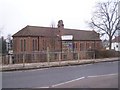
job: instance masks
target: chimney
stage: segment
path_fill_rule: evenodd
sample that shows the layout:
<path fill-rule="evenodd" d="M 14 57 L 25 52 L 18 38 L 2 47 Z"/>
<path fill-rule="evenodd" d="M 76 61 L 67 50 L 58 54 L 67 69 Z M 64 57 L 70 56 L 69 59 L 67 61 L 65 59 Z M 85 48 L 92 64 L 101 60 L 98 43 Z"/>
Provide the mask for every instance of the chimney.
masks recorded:
<path fill-rule="evenodd" d="M 62 36 L 63 34 L 64 27 L 63 20 L 59 20 L 58 23 L 57 27 L 58 25 L 59 35 Z"/>
<path fill-rule="evenodd" d="M 58 25 L 58 28 L 64 28 L 63 20 L 59 20 L 58 23 L 57 27 Z"/>

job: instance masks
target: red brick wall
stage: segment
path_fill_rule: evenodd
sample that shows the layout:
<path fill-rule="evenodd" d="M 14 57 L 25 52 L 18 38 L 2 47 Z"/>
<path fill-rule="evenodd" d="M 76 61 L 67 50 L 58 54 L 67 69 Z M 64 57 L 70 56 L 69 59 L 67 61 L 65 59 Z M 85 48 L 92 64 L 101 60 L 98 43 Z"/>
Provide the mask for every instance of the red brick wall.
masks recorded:
<path fill-rule="evenodd" d="M 89 49 L 101 49 L 102 47 L 102 42 L 100 41 L 74 41 L 74 50 L 79 51 L 85 51 Z"/>
<path fill-rule="evenodd" d="M 21 50 L 21 45 L 20 41 L 25 39 L 26 41 L 26 51 L 24 52 L 28 52 L 29 53 L 33 51 L 33 40 L 37 40 L 37 46 L 36 44 L 37 48 L 37 51 L 46 51 L 48 46 L 51 51 L 52 46 L 51 43 L 51 38 L 47 37 L 14 37 L 13 40 L 13 47 L 14 53 L 20 53 L 24 51 L 22 51 Z M 101 41 L 74 41 L 74 50 L 77 51 L 83 51 L 87 50 L 91 48 L 92 49 L 101 49 L 102 47 Z M 54 43 L 55 47 L 55 51 L 56 50 L 60 51 L 61 49 L 60 50 L 61 46 L 61 41 L 58 41 L 58 39 L 55 39 L 55 45 Z M 62 44 L 62 48 L 66 48 L 63 46 Z M 82 47 L 81 45 L 82 43 Z"/>
<path fill-rule="evenodd" d="M 51 44 L 51 38 L 47 37 L 14 37 L 13 40 L 13 45 L 14 53 L 20 53 L 24 51 L 22 51 L 21 50 L 21 40 L 26 40 L 26 51 L 24 52 L 28 52 L 29 53 L 33 51 L 33 40 L 37 40 L 37 46 L 36 44 L 37 48 L 36 46 L 37 50 L 34 51 L 46 51 L 47 49 L 47 47 L 49 47 L 50 51 L 53 46 Z M 59 39 L 55 39 L 54 43 L 55 41 L 54 47 L 55 45 L 55 50 L 60 50 L 60 45 L 61 47 L 60 43 L 61 45 L 60 41 L 57 40 Z"/>

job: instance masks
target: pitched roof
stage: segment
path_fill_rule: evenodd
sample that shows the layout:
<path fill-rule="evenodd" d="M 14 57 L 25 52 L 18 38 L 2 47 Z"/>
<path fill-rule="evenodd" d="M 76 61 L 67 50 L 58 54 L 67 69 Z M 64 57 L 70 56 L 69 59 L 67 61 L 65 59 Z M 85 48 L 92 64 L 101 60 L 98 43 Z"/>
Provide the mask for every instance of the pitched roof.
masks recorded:
<path fill-rule="evenodd" d="M 116 36 L 112 41 L 113 42 L 120 42 L 120 36 Z"/>
<path fill-rule="evenodd" d="M 31 26 L 26 26 L 26 27 L 14 34 L 13 37 L 28 36 L 53 36 L 53 35 L 58 33 L 58 28 L 45 27 Z M 99 34 L 94 31 L 79 30 L 75 29 L 68 29 L 64 28 L 64 35 L 73 35 L 74 36 L 74 40 L 100 40 L 99 35 Z"/>
<path fill-rule="evenodd" d="M 50 30 L 53 29 L 51 30 L 56 30 L 56 28 L 45 27 L 31 26 L 26 26 L 26 27 L 14 34 L 13 37 L 18 36 L 49 36 L 50 34 Z"/>
<path fill-rule="evenodd" d="M 99 34 L 94 31 L 78 30 L 74 29 L 65 29 L 64 34 L 67 35 L 73 35 L 74 36 L 74 40 L 100 40 L 99 35 Z"/>

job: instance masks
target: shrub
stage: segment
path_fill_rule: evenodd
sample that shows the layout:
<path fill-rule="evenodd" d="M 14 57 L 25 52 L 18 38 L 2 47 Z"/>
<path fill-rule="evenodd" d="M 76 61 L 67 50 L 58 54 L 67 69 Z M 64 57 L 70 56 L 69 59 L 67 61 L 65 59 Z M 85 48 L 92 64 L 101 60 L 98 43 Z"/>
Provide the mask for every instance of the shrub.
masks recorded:
<path fill-rule="evenodd" d="M 120 56 L 120 52 L 119 51 L 111 50 L 88 50 L 94 52 L 95 56 L 95 58 L 104 58 L 115 57 L 119 57 Z M 90 54 L 89 55 L 90 57 Z"/>

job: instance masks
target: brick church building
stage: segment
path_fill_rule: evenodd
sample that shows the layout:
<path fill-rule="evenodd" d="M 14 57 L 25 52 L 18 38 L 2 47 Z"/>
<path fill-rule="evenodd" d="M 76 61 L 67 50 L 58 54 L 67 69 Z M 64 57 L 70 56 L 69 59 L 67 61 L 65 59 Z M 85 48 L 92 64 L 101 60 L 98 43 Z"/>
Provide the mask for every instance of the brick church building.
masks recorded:
<path fill-rule="evenodd" d="M 101 49 L 102 47 L 102 43 L 100 39 L 99 34 L 94 31 L 78 30 L 74 29 L 70 29 L 64 28 L 64 25 L 62 20 L 59 20 L 58 23 L 57 28 L 53 27 L 47 27 L 31 26 L 27 26 L 22 29 L 13 35 L 13 51 L 14 55 L 19 55 L 14 57 L 19 59 L 17 60 L 22 60 L 19 58 L 25 53 L 30 54 L 27 56 L 29 57 L 31 53 L 40 52 L 45 52 L 49 49 L 50 52 L 66 52 L 70 51 L 71 52 L 73 51 L 77 52 L 82 51 L 86 51 L 90 49 Z M 41 58 L 40 55 L 39 58 Z M 17 61 L 19 62 L 21 61 Z"/>

